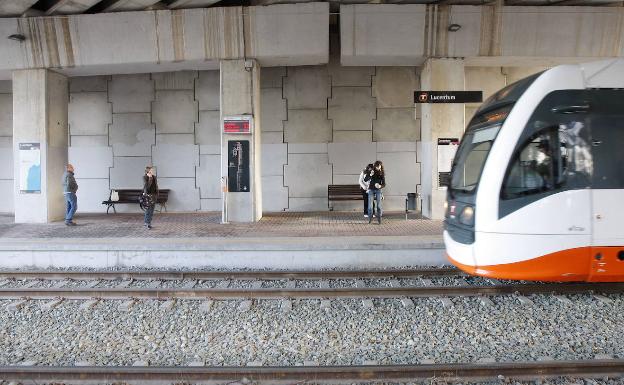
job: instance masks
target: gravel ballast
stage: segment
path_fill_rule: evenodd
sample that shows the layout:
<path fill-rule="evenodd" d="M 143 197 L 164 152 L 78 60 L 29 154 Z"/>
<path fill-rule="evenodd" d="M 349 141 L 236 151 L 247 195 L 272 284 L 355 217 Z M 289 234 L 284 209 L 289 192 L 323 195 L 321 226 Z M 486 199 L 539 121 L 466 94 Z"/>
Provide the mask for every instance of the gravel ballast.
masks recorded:
<path fill-rule="evenodd" d="M 495 306 L 483 307 L 477 298 L 452 298 L 453 306 L 445 309 L 438 299 L 413 298 L 414 308 L 404 308 L 398 299 L 374 299 L 374 309 L 364 309 L 361 300 L 342 299 L 332 300 L 329 309 L 323 311 L 318 300 L 296 300 L 289 312 L 282 311 L 279 300 L 256 300 L 248 311 L 239 310 L 240 301 L 215 301 L 209 312 L 201 311 L 202 300 L 178 300 L 170 311 L 161 307 L 162 301 L 139 301 L 126 312 L 119 309 L 120 301 L 101 301 L 88 311 L 78 308 L 85 301 L 65 301 L 50 311 L 40 309 L 41 301 L 29 301 L 14 313 L 5 309 L 13 301 L 0 301 L 0 365 L 16 364 L 22 361 L 34 361 L 42 365 L 72 365 L 77 361 L 87 361 L 95 365 L 130 365 L 137 361 L 146 361 L 153 365 L 182 365 L 199 361 L 209 365 L 239 366 L 252 362 L 260 362 L 267 366 L 300 365 L 305 361 L 313 361 L 323 365 L 352 365 L 372 361 L 382 364 L 414 364 L 429 360 L 439 363 L 466 363 L 491 358 L 501 362 L 530 361 L 543 357 L 559 360 L 592 359 L 601 354 L 624 358 L 623 330 L 624 296 L 610 295 L 611 303 L 604 303 L 589 295 L 568 296 L 570 304 L 563 303 L 551 295 L 531 296 L 534 306 L 522 306 L 515 296 L 491 297 Z"/>

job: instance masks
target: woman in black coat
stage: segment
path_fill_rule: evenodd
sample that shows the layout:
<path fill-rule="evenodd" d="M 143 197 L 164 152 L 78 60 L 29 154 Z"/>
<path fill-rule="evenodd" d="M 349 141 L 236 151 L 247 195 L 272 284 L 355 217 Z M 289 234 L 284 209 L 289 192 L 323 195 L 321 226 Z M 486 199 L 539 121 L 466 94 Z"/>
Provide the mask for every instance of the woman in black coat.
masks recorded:
<path fill-rule="evenodd" d="M 151 223 L 155 207 L 156 202 L 158 197 L 158 188 L 157 179 L 153 172 L 153 166 L 147 166 L 145 170 L 145 174 L 143 177 L 144 184 L 143 187 L 143 194 L 147 199 L 147 203 L 145 211 L 144 220 L 144 226 L 149 229 L 152 229 Z"/>
<path fill-rule="evenodd" d="M 379 224 L 381 224 L 382 216 L 381 197 L 382 199 L 382 190 L 385 186 L 385 174 L 382 162 L 378 160 L 374 164 L 373 170 L 371 170 L 365 181 L 369 182 L 368 199 L 368 208 L 369 224 L 372 220 L 373 202 L 375 199 L 377 206 L 377 219 Z"/>

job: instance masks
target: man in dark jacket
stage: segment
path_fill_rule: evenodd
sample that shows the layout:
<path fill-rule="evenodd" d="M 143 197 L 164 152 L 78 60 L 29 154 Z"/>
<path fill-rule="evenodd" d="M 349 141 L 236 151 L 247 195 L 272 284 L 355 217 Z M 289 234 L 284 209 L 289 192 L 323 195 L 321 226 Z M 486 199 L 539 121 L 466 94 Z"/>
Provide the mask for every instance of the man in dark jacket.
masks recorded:
<path fill-rule="evenodd" d="M 67 164 L 65 173 L 64 173 L 62 178 L 63 192 L 65 197 L 66 205 L 66 209 L 65 224 L 68 226 L 74 226 L 77 224 L 73 221 L 73 217 L 77 209 L 77 198 L 76 194 L 78 187 L 77 183 L 74 176 L 74 168 L 72 164 Z"/>

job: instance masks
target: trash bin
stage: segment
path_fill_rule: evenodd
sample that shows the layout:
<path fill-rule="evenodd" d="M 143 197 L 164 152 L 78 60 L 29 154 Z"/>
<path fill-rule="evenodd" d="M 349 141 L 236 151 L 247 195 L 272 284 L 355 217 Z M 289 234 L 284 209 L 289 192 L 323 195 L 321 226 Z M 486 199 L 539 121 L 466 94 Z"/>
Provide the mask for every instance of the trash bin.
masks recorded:
<path fill-rule="evenodd" d="M 405 216 L 407 221 L 407 216 L 409 211 L 416 211 L 417 209 L 417 198 L 418 194 L 416 193 L 407 193 L 407 195 L 405 203 Z"/>

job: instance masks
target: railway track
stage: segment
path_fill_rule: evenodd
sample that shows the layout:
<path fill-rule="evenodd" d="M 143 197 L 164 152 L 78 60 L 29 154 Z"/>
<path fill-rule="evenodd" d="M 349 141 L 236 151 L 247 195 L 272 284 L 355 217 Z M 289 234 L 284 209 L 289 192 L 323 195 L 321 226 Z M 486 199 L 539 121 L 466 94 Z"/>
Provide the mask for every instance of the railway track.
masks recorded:
<path fill-rule="evenodd" d="M 517 294 L 522 295 L 547 294 L 564 295 L 568 294 L 599 293 L 607 294 L 624 293 L 624 283 L 601 283 L 597 284 L 579 283 L 546 283 L 544 284 L 501 284 L 486 286 L 474 286 L 470 285 L 454 286 L 374 287 L 305 288 L 191 288 L 187 289 L 177 288 L 96 288 L 86 287 L 64 288 L 0 288 L 0 299 L 71 299 L 80 300 L 96 298 L 101 299 L 228 299 L 244 298 L 249 299 L 317 298 L 369 298 L 430 297 L 489 296 Z"/>
<path fill-rule="evenodd" d="M 226 381 L 246 383 L 278 383 L 340 381 L 346 382 L 361 381 L 409 381 L 431 379 L 451 381 L 479 381 L 509 379 L 522 379 L 526 380 L 559 377 L 620 377 L 624 371 L 624 359 L 606 360 L 552 361 L 520 362 L 479 364 L 443 364 L 364 366 L 320 366 L 270 367 L 174 367 L 138 366 L 124 367 L 102 366 L 79 367 L 73 366 L 64 367 L 46 366 L 0 366 L 0 376 L 6 381 L 19 381 L 25 384 L 35 384 L 45 382 L 93 383 L 93 381 L 138 381 L 142 384 L 156 384 L 186 381 Z"/>
<path fill-rule="evenodd" d="M 624 283 L 507 283 L 478 279 L 481 284 L 469 283 L 464 279 L 465 275 L 455 268 L 425 268 L 415 269 L 336 271 L 152 271 L 0 271 L 0 299 L 31 299 L 40 300 L 59 299 L 78 300 L 101 299 L 154 299 L 158 300 L 177 299 L 277 299 L 388 298 L 406 298 L 480 296 L 552 294 L 559 295 L 593 293 L 608 294 L 624 293 Z M 280 280 L 289 284 L 275 287 L 263 287 L 263 281 L 272 282 Z M 432 277 L 454 280 L 452 284 L 434 284 Z M 311 287 L 310 282 L 297 288 L 297 280 L 322 282 Z M 345 284 L 345 280 L 354 280 L 356 286 Z M 214 287 L 207 287 L 201 282 L 213 282 Z M 341 284 L 328 285 L 329 280 L 335 280 Z M 366 284 L 365 279 L 372 280 L 373 284 Z M 151 280 L 146 284 L 135 284 Z M 403 284 L 398 279 L 405 280 Z"/>
<path fill-rule="evenodd" d="M 166 280 L 198 280 L 221 279 L 328 279 L 353 278 L 374 278 L 429 277 L 466 276 L 463 272 L 455 268 L 422 268 L 418 269 L 395 269 L 373 270 L 337 270 L 315 271 L 269 270 L 243 271 L 175 271 L 159 270 L 117 271 L 61 271 L 43 270 L 21 271 L 0 271 L 0 279 L 32 279 L 55 280 L 69 279 L 78 280 L 92 280 L 96 279 L 105 280 L 151 280 L 155 279 Z"/>

